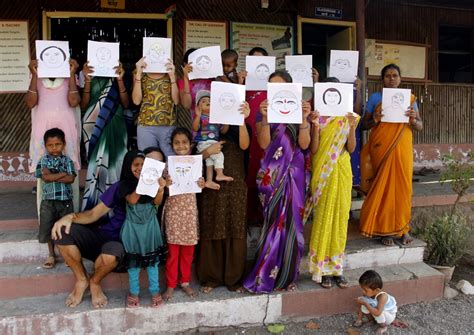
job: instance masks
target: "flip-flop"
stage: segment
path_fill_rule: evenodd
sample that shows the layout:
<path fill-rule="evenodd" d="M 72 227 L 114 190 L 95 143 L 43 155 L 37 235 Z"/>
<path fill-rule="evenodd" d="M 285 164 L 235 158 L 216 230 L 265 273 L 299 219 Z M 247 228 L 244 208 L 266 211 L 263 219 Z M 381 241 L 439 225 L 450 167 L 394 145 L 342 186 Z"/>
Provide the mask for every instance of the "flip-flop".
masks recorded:
<path fill-rule="evenodd" d="M 407 246 L 412 244 L 413 242 L 413 237 L 408 233 L 404 234 L 401 238 L 401 242 L 403 246 Z"/>
<path fill-rule="evenodd" d="M 130 308 L 135 308 L 140 306 L 139 298 L 138 296 L 134 296 L 129 293 L 127 297 L 127 307 Z"/>
<path fill-rule="evenodd" d="M 51 256 L 49 256 L 43 264 L 42 267 L 45 269 L 51 269 L 55 267 L 56 263 L 55 257 Z"/>
<path fill-rule="evenodd" d="M 384 237 L 381 239 L 381 243 L 386 246 L 394 246 L 394 241 L 393 237 Z"/>
<path fill-rule="evenodd" d="M 328 276 L 322 276 L 322 280 L 320 284 L 323 288 L 328 289 L 332 288 L 332 282 L 330 277 Z"/>
<path fill-rule="evenodd" d="M 151 297 L 151 307 L 157 308 L 162 306 L 164 303 L 164 302 L 161 295 L 160 294 L 156 294 Z"/>
<path fill-rule="evenodd" d="M 334 279 L 337 286 L 340 288 L 344 289 L 348 287 L 348 283 L 345 277 L 341 275 L 342 276 L 333 276 Z"/>

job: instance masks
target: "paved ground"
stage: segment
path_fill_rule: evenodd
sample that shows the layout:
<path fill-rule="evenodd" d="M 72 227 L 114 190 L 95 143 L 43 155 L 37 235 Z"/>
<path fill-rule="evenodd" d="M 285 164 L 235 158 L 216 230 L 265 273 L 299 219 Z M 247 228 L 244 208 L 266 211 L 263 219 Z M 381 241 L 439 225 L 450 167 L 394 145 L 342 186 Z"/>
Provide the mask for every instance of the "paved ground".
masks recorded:
<path fill-rule="evenodd" d="M 404 329 L 392 327 L 389 328 L 388 334 L 474 334 L 474 325 L 473 321 L 474 309 L 474 297 L 460 294 L 458 297 L 450 300 L 445 299 L 430 304 L 420 303 L 400 307 L 398 314 L 398 318 L 408 323 L 410 328 Z M 358 329 L 351 327 L 351 323 L 355 320 L 355 313 L 353 314 L 346 314 L 320 318 L 311 320 L 320 328 L 312 330 L 305 327 L 309 321 L 290 323 L 286 324 L 282 334 L 347 334 L 351 335 L 362 334 L 372 334 L 376 327 L 371 325 L 367 325 Z M 246 334 L 268 334 L 270 333 L 265 326 L 251 328 L 237 328 L 208 332 L 217 335 Z"/>

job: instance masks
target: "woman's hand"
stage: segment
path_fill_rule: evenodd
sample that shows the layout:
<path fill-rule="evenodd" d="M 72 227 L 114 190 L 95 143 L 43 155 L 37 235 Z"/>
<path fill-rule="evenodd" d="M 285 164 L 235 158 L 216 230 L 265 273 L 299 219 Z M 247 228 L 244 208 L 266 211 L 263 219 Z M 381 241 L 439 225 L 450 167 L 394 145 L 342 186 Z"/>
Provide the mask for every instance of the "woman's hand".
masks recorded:
<path fill-rule="evenodd" d="M 159 177 L 158 180 L 159 190 L 160 190 L 164 189 L 167 185 L 167 180 L 165 178 L 161 177 Z"/>
<path fill-rule="evenodd" d="M 168 175 L 165 179 L 166 183 L 165 184 L 166 187 L 170 187 L 173 183 L 171 176 Z"/>
<path fill-rule="evenodd" d="M 410 125 L 414 125 L 417 121 L 416 116 L 417 118 L 417 114 L 416 111 L 415 111 L 413 106 L 409 106 L 409 107 L 405 113 L 406 114 L 404 115 L 409 117 L 409 123 Z"/>
<path fill-rule="evenodd" d="M 320 123 L 319 122 L 319 118 L 320 116 L 319 111 L 315 110 L 317 111 L 312 111 L 309 115 L 308 120 L 314 128 L 319 128 Z"/>
<path fill-rule="evenodd" d="M 262 101 L 259 107 L 260 107 L 260 112 L 262 116 L 266 118 L 267 116 L 268 103 L 268 99 L 266 99 Z"/>
<path fill-rule="evenodd" d="M 115 72 L 118 76 L 117 80 L 123 80 L 123 77 L 125 73 L 125 69 L 124 71 L 123 66 L 121 62 L 119 60 L 119 65 L 115 67 L 114 66 Z"/>
<path fill-rule="evenodd" d="M 190 74 L 193 70 L 192 66 L 192 62 L 188 62 L 190 63 L 186 63 L 184 67 L 183 65 L 182 68 L 183 74 L 185 78 L 189 78 L 189 72 Z"/>
<path fill-rule="evenodd" d="M 175 65 L 174 65 L 172 60 L 170 59 L 167 60 L 169 61 L 165 64 L 167 72 L 170 77 L 171 81 L 174 81 L 175 77 Z"/>
<path fill-rule="evenodd" d="M 136 64 L 136 74 L 141 77 L 142 74 L 144 69 L 147 67 L 147 63 L 145 61 L 145 57 L 142 57 Z"/>
<path fill-rule="evenodd" d="M 223 144 L 225 144 L 225 141 L 220 141 L 218 142 L 213 144 L 206 149 L 206 152 L 210 155 L 221 153 Z"/>
<path fill-rule="evenodd" d="M 303 120 L 307 120 L 307 119 L 311 112 L 311 104 L 308 102 L 304 100 L 302 100 L 302 106 Z"/>
<path fill-rule="evenodd" d="M 198 188 L 199 186 L 202 190 L 205 186 L 205 179 L 202 177 L 200 177 L 197 181 Z"/>
<path fill-rule="evenodd" d="M 354 83 L 357 93 L 358 92 L 360 91 L 362 85 L 362 81 L 359 79 L 360 78 L 356 76 L 356 79 Z"/>
<path fill-rule="evenodd" d="M 94 67 L 93 66 L 89 66 L 89 62 L 85 62 L 87 63 L 84 63 L 82 70 L 84 77 L 84 78 L 86 81 L 90 81 L 91 79 L 91 73 L 95 72 L 94 71 Z"/>
<path fill-rule="evenodd" d="M 376 125 L 380 123 L 383 116 L 384 116 L 383 111 L 382 109 L 380 112 L 376 110 L 377 111 L 374 111 L 373 115 L 373 119 Z"/>
<path fill-rule="evenodd" d="M 250 114 L 250 108 L 248 102 L 245 101 L 240 105 L 239 109 L 240 113 L 244 115 L 244 119 L 246 119 Z"/>
<path fill-rule="evenodd" d="M 32 75 L 33 76 L 37 76 L 38 61 L 36 59 L 32 59 L 29 64 L 28 67 Z"/>
<path fill-rule="evenodd" d="M 74 76 L 76 73 L 79 66 L 76 60 L 71 58 L 69 61 L 70 72 L 70 76 Z"/>
<path fill-rule="evenodd" d="M 319 73 L 316 68 L 312 68 L 311 71 L 312 69 L 312 75 L 313 83 L 315 83 L 319 82 Z"/>
<path fill-rule="evenodd" d="M 355 128 L 357 124 L 357 117 L 354 113 L 348 112 L 345 116 L 348 121 L 351 128 Z"/>

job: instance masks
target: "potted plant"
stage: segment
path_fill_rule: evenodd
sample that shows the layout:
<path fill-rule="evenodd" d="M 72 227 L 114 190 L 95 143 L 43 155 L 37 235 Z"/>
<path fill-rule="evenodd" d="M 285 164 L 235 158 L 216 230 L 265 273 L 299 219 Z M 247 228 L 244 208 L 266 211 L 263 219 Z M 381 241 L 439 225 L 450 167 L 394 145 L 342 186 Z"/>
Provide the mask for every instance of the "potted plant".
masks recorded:
<path fill-rule="evenodd" d="M 443 164 L 445 168 L 441 175 L 440 182 L 451 182 L 451 188 L 457 195 L 455 202 L 449 211 L 431 219 L 420 233 L 420 237 L 427 243 L 426 254 L 426 262 L 441 272 L 445 275 L 445 283 L 448 284 L 452 277 L 456 263 L 460 260 L 466 250 L 470 231 L 466 216 L 457 211 L 457 205 L 460 200 L 467 192 L 472 183 L 472 179 L 474 176 L 474 156 L 471 152 L 466 159 L 461 160 L 455 159 L 453 155 L 446 155 L 442 157 Z"/>

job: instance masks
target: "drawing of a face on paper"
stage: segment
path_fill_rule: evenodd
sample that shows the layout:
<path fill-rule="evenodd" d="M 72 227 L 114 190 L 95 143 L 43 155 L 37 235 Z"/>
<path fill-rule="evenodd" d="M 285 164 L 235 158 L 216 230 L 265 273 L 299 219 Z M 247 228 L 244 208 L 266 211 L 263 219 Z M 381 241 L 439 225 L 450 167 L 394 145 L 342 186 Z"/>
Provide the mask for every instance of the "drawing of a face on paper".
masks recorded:
<path fill-rule="evenodd" d="M 299 102 L 295 94 L 289 91 L 284 90 L 278 92 L 274 95 L 270 104 L 270 108 L 278 114 L 282 116 L 288 116 L 292 114 L 299 109 Z"/>
<path fill-rule="evenodd" d="M 160 176 L 156 168 L 147 168 L 147 169 L 141 171 L 141 177 L 146 185 L 152 185 L 156 183 L 157 183 L 159 176 Z"/>
<path fill-rule="evenodd" d="M 193 177 L 192 170 L 192 166 L 194 162 L 194 157 L 178 157 L 175 162 L 175 172 L 178 180 L 173 180 L 177 187 L 181 192 L 187 192 L 192 190 L 194 185 L 196 182 Z"/>
<path fill-rule="evenodd" d="M 255 72 L 256 77 L 260 80 L 264 80 L 267 81 L 269 76 L 270 76 L 270 71 L 269 67 L 265 64 L 261 64 L 256 67 Z"/>
<path fill-rule="evenodd" d="M 206 72 L 209 71 L 212 65 L 212 61 L 211 60 L 208 56 L 204 55 L 198 57 L 195 64 L 198 70 L 202 72 Z"/>
<path fill-rule="evenodd" d="M 341 103 L 342 99 L 341 93 L 335 88 L 328 88 L 323 94 L 323 100 L 324 104 L 331 106 L 339 105 Z"/>
<path fill-rule="evenodd" d="M 150 48 L 148 54 L 148 59 L 153 63 L 158 63 L 163 64 L 167 63 L 166 51 L 163 46 L 159 43 L 154 43 Z"/>
<path fill-rule="evenodd" d="M 107 48 L 103 47 L 99 47 L 101 48 L 98 48 L 96 54 L 99 65 L 105 66 L 110 60 L 111 56 L 111 51 Z"/>
<path fill-rule="evenodd" d="M 392 97 L 392 107 L 397 108 L 402 108 L 402 106 L 404 102 L 404 97 L 402 93 L 395 93 Z"/>
<path fill-rule="evenodd" d="M 345 71 L 347 69 L 351 67 L 348 59 L 336 59 L 334 62 L 334 67 L 339 70 L 341 71 Z"/>
<path fill-rule="evenodd" d="M 66 58 L 66 54 L 63 50 L 58 47 L 54 46 L 51 46 L 46 48 L 42 51 L 40 55 L 40 59 L 44 64 L 46 66 L 49 68 L 58 68 L 62 66 L 67 59 Z"/>
<path fill-rule="evenodd" d="M 236 101 L 236 100 L 233 94 L 228 92 L 224 93 L 219 97 L 219 103 L 221 108 L 225 110 L 231 110 L 234 105 Z"/>
<path fill-rule="evenodd" d="M 290 73 L 292 77 L 294 80 L 299 82 L 302 81 L 307 78 L 308 74 L 310 74 L 308 70 L 305 66 L 301 64 L 297 64 L 291 68 Z"/>

